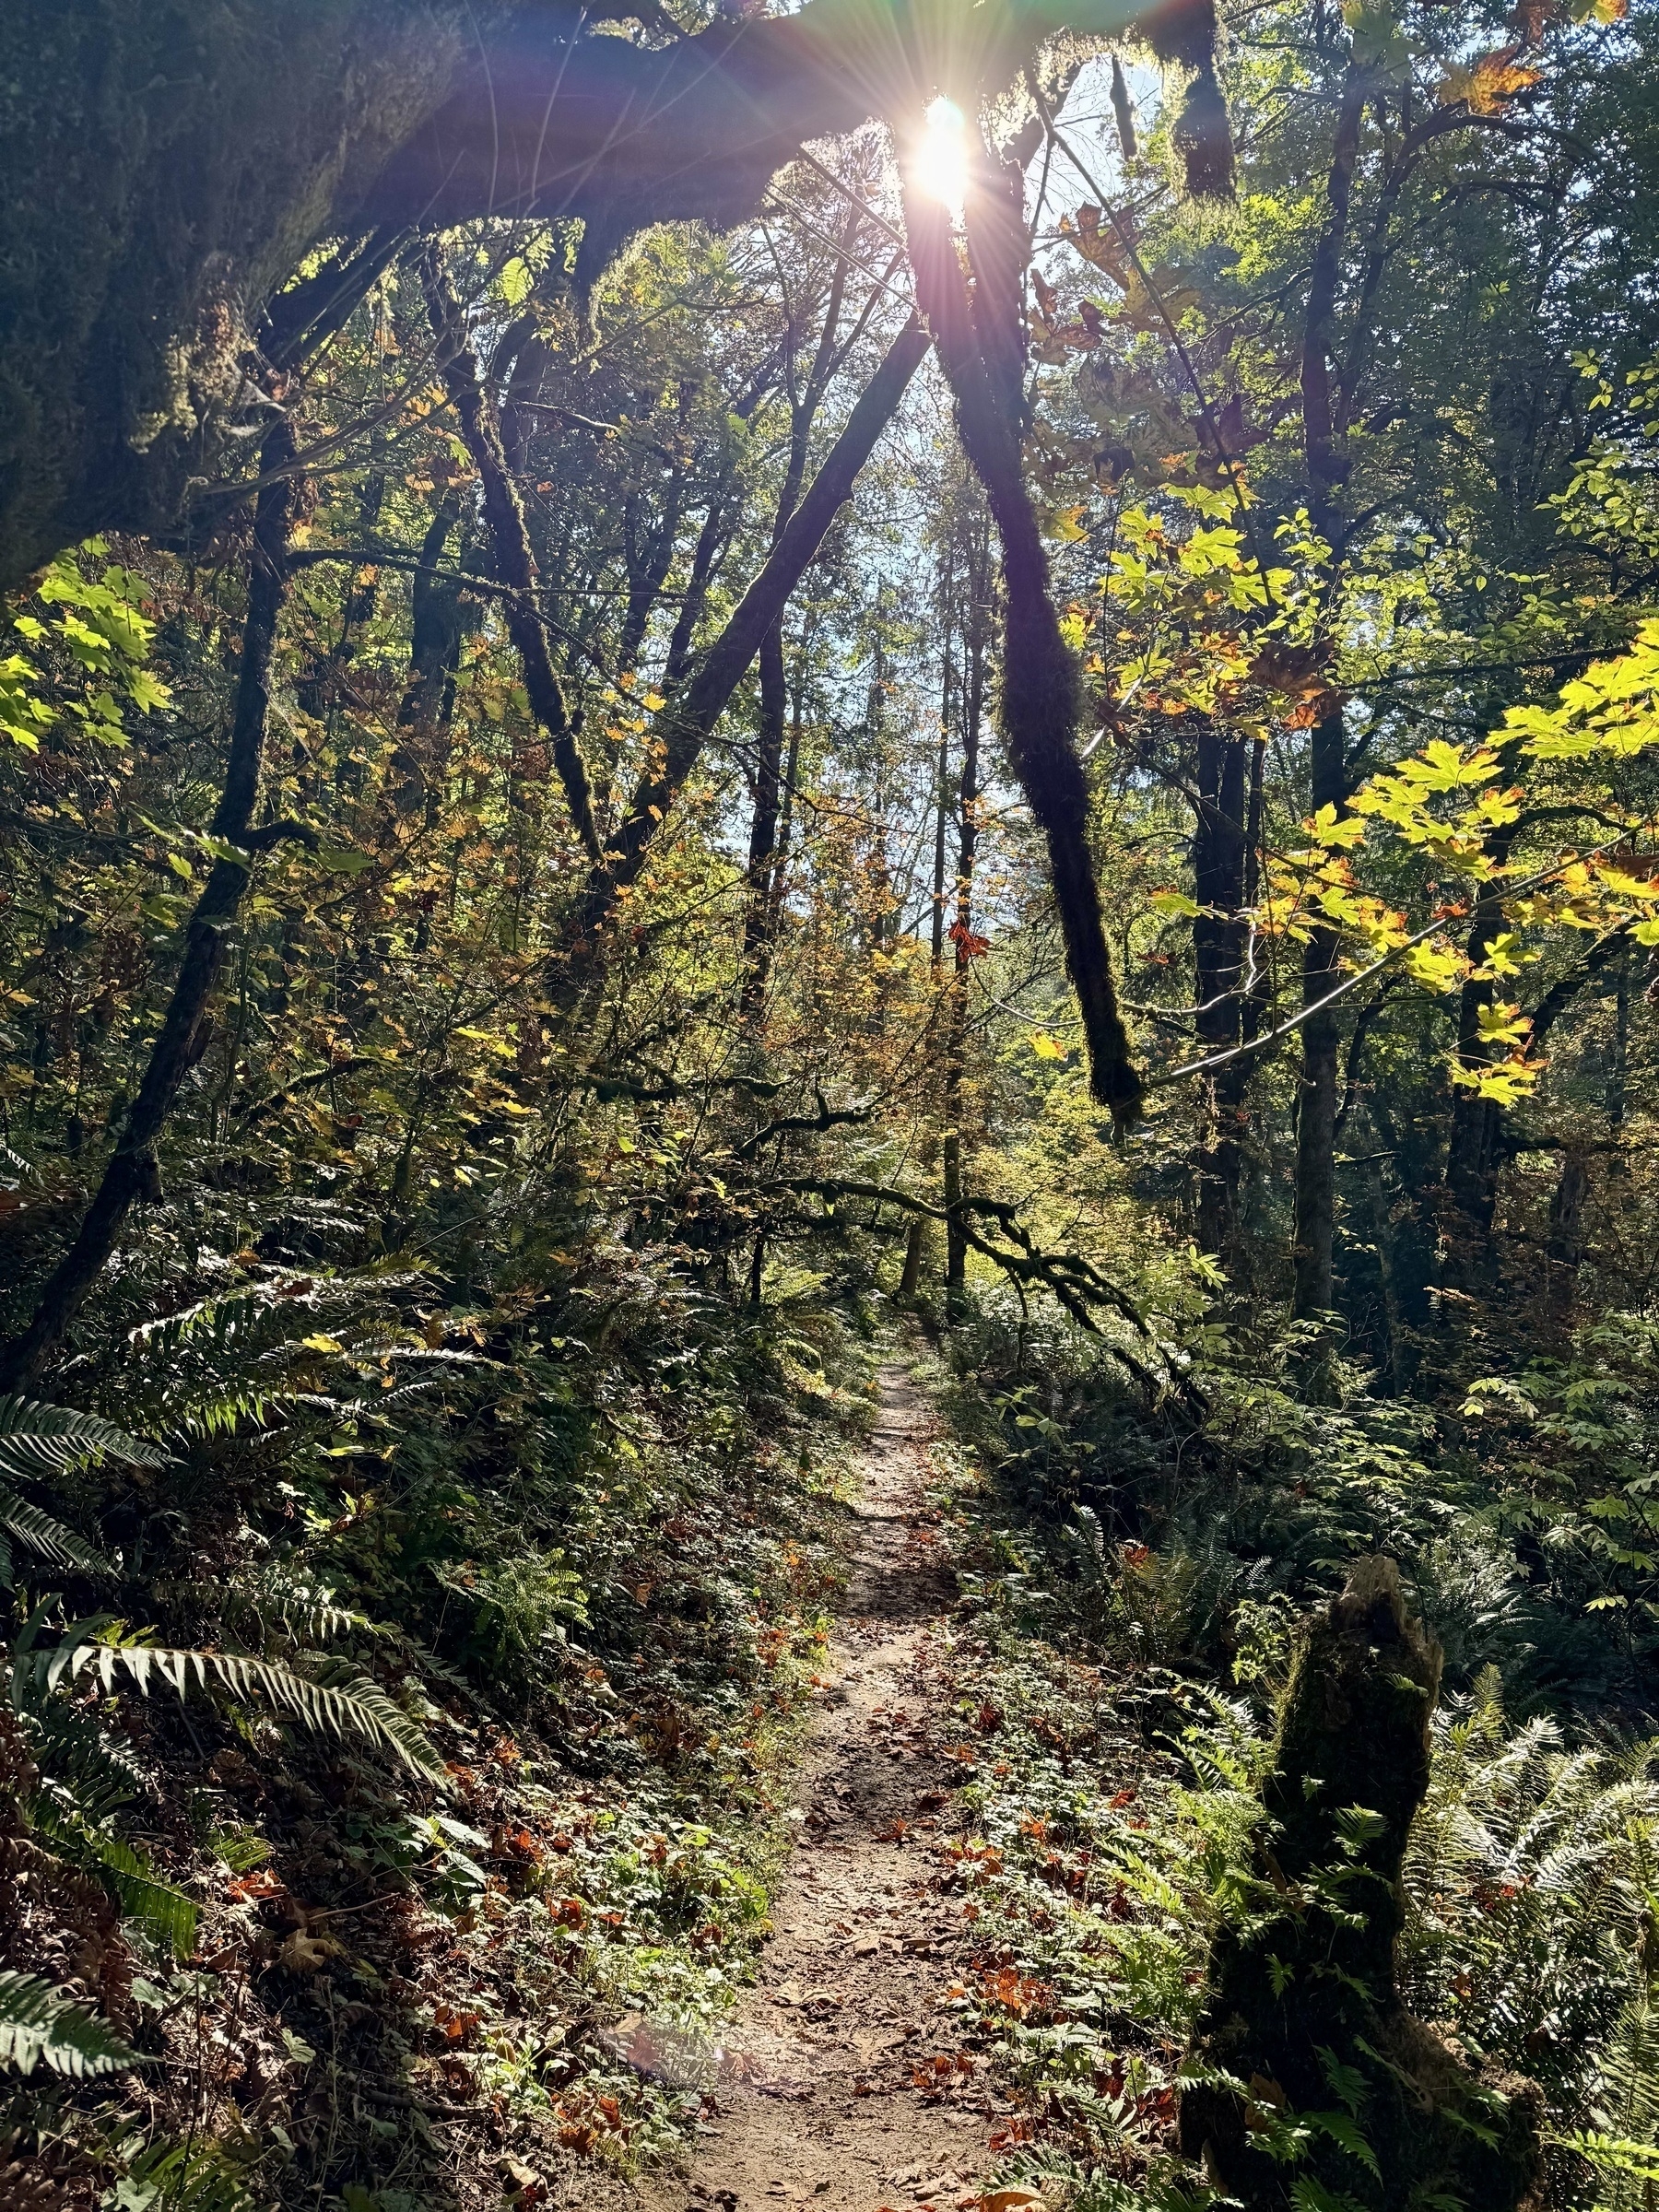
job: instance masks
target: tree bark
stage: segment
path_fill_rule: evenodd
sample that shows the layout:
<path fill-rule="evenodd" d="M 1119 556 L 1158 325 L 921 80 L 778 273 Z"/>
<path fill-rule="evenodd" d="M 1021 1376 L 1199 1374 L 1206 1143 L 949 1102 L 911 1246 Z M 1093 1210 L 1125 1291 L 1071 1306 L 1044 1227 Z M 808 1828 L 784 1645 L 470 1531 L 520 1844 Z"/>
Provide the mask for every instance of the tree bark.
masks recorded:
<path fill-rule="evenodd" d="M 161 535 L 180 528 L 190 507 L 246 495 L 211 481 L 211 465 L 249 416 L 242 366 L 263 310 L 321 237 L 505 217 L 579 218 L 584 225 L 579 281 L 589 284 L 624 237 L 653 222 L 689 218 L 727 227 L 752 213 L 771 176 L 808 141 L 890 112 L 908 120 L 947 73 L 1000 90 L 1041 41 L 1062 29 L 1115 33 L 1137 17 L 1126 0 L 995 0 L 966 12 L 815 0 L 782 17 L 730 21 L 656 47 L 593 29 L 623 11 L 623 0 L 222 0 L 216 6 L 135 7 L 127 0 L 12 0 L 0 13 L 0 127 L 13 162 L 0 216 L 0 592 L 8 591 L 60 548 L 104 527 Z M 1207 53 L 1214 25 L 1211 0 L 1170 0 L 1145 13 L 1155 44 L 1179 30 Z"/>
<path fill-rule="evenodd" d="M 1347 469 L 1338 447 L 1330 358 L 1361 124 L 1371 81 L 1366 71 L 1352 64 L 1345 78 L 1327 181 L 1328 213 L 1314 252 L 1304 319 L 1300 383 L 1304 455 L 1311 517 L 1317 531 L 1335 550 L 1340 519 L 1336 499 Z M 1334 1011 L 1312 1014 L 1301 1029 L 1302 1053 L 1298 1104 L 1293 1245 L 1293 1312 L 1308 1320 L 1331 1309 L 1334 1295 L 1335 1142 L 1337 1092 L 1338 1024 Z M 1340 702 L 1332 702 L 1312 728 L 1310 799 L 1313 809 L 1344 804 L 1347 795 L 1344 720 Z M 1303 1006 L 1315 1006 L 1335 987 L 1340 940 L 1337 931 L 1323 926 L 1312 929 L 1303 955 Z"/>
<path fill-rule="evenodd" d="M 742 1006 L 752 1014 L 764 997 L 770 967 L 784 736 L 788 702 L 781 613 L 761 641 L 759 653 L 759 718 L 755 802 L 748 853 L 748 895 L 745 920 Z M 813 429 L 834 371 L 845 357 L 840 332 L 852 253 L 864 218 L 854 212 L 842 224 L 818 343 L 804 386 L 796 387 L 794 329 L 786 332 L 783 349 L 790 402 L 790 440 L 784 475 L 774 516 L 772 542 L 776 546 L 796 508 L 805 477 Z M 877 297 L 875 288 L 854 327 L 853 337 L 863 329 Z"/>
<path fill-rule="evenodd" d="M 1224 735 L 1214 724 L 1206 724 L 1197 739 L 1198 818 L 1194 836 L 1194 888 L 1201 912 L 1194 923 L 1197 1037 L 1204 1055 L 1234 1051 L 1242 1038 L 1246 822 L 1246 737 Z M 1232 1264 L 1236 1255 L 1244 1060 L 1235 1058 L 1207 1081 L 1197 1172 L 1197 1227 L 1199 1249 Z"/>
<path fill-rule="evenodd" d="M 1324 2131 L 1312 2131 L 1301 2155 L 1281 2161 L 1260 2144 L 1273 2124 L 1336 2106 L 1331 2065 L 1351 2069 L 1361 2086 L 1357 2124 L 1376 2162 L 1376 2185 L 1366 2199 L 1394 2209 L 1450 2197 L 1484 2212 L 1516 2212 L 1542 2178 L 1541 2095 L 1532 2083 L 1468 2068 L 1431 2030 L 1407 2014 L 1398 1994 L 1395 1952 L 1405 1908 L 1400 1872 L 1413 1818 L 1429 1785 L 1430 1722 L 1441 1677 L 1441 1651 L 1406 1613 L 1394 1562 L 1375 1557 L 1356 1562 L 1342 1594 L 1303 1628 L 1285 1698 L 1255 1850 L 1249 1924 L 1227 1924 L 1216 1940 L 1189 2070 L 1223 2071 L 1248 2088 L 1192 2086 L 1181 2097 L 1181 2146 L 1225 2193 L 1254 2212 L 1286 2212 L 1292 2204 L 1351 2195 L 1356 2171 L 1351 2153 Z"/>
<path fill-rule="evenodd" d="M 919 302 L 932 327 L 942 368 L 952 389 L 962 445 L 986 493 L 1002 547 L 1005 606 L 1000 725 L 1010 760 L 1046 842 L 1069 974 L 1081 1010 L 1093 1094 L 1121 1123 L 1135 1118 L 1144 1090 L 1117 1002 L 1099 887 L 1088 841 L 1088 793 L 1075 741 L 1081 704 L 1077 667 L 1062 634 L 1034 507 L 1025 483 L 1021 448 L 1024 348 L 1019 322 L 1019 284 L 1026 249 L 1021 202 L 1024 175 L 1017 169 L 999 172 L 982 143 L 968 209 L 968 239 L 976 283 L 971 302 L 943 207 L 906 187 L 905 211 Z"/>
<path fill-rule="evenodd" d="M 672 693 L 681 684 L 691 664 L 696 629 L 706 605 L 710 582 L 720 554 L 726 520 L 726 488 L 723 484 L 711 496 L 706 515 L 695 547 L 686 589 L 667 651 L 664 674 L 664 691 Z"/>
<path fill-rule="evenodd" d="M 538 607 L 539 581 L 517 488 L 507 465 L 497 412 L 486 392 L 441 254 L 434 244 L 422 255 L 421 276 L 434 333 L 439 341 L 442 376 L 468 452 L 478 473 L 497 576 L 510 590 L 502 603 L 504 618 L 521 662 L 532 712 L 547 733 L 576 832 L 592 859 L 601 853 L 590 781 L 552 659 L 547 632 Z"/>
<path fill-rule="evenodd" d="M 943 1175 L 947 1229 L 946 1291 L 947 1311 L 959 1310 L 965 1286 L 968 1241 L 961 1206 L 967 1194 L 961 1170 L 960 1125 L 964 1109 L 970 980 L 975 951 L 973 890 L 977 853 L 980 753 L 986 672 L 986 596 L 990 548 L 982 543 L 970 548 L 962 723 L 962 760 L 959 789 L 956 912 L 951 931 L 954 957 L 946 1055 Z"/>
<path fill-rule="evenodd" d="M 112 1253 L 134 1202 L 161 1194 L 155 1148 L 182 1084 L 205 1048 L 210 999 L 222 965 L 226 942 L 251 877 L 248 848 L 259 801 L 276 632 L 288 588 L 288 554 L 299 488 L 297 477 L 282 472 L 266 483 L 256 509 L 241 664 L 223 787 L 211 827 L 214 837 L 240 849 L 239 858 L 217 858 L 185 931 L 182 960 L 170 1004 L 124 1128 L 72 1245 L 45 1286 L 28 1327 L 0 1351 L 0 1391 L 16 1391 L 37 1377 L 56 1352 Z M 287 470 L 296 454 L 292 426 L 284 413 L 264 441 L 262 470 Z"/>
<path fill-rule="evenodd" d="M 1335 1151 L 1338 1093 L 1339 1027 L 1334 1008 L 1312 1014 L 1301 1028 L 1302 1051 L 1297 1108 L 1293 1246 L 1293 1312 L 1298 1319 L 1312 1319 L 1331 1310 L 1334 1299 Z M 1344 719 L 1339 707 L 1324 715 L 1312 733 L 1312 808 L 1341 803 L 1347 796 Z M 1311 931 L 1303 959 L 1303 1004 L 1317 1006 L 1336 985 L 1340 936 L 1335 929 L 1319 925 Z"/>

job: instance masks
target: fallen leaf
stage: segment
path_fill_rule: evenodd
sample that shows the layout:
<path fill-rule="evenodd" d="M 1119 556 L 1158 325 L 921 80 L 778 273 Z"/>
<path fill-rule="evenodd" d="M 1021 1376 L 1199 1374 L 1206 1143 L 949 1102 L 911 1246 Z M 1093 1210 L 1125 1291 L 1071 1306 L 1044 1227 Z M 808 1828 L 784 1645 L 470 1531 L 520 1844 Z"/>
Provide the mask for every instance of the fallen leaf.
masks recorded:
<path fill-rule="evenodd" d="M 297 1929 L 282 1944 L 277 1953 L 277 1963 L 291 1974 L 309 1975 L 317 1972 L 340 1947 L 330 1939 L 314 1936 Z"/>

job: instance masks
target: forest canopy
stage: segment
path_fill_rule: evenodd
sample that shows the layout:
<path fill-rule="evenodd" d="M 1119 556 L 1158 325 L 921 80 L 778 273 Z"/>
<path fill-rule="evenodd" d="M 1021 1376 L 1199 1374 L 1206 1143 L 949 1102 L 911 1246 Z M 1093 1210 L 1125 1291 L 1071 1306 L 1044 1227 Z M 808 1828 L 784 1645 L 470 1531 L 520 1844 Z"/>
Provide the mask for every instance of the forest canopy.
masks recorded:
<path fill-rule="evenodd" d="M 8 1593 L 0 1720 L 0 2173 L 29 2212 L 676 2204 L 734 2077 L 661 2059 L 727 2035 L 826 1828 L 806 1794 L 865 1563 L 860 1450 L 881 1455 L 905 1368 L 928 1405 L 906 1573 L 936 1575 L 939 1786 L 874 1836 L 950 1907 L 952 2056 L 861 2061 L 859 2093 L 994 2119 L 969 2206 L 1637 2212 L 1659 2186 L 1659 16 L 1639 0 L 1265 2 L 808 0 L 800 8 L 22 4 L 0 26 L 10 180 L 0 236 L 0 1576 Z"/>

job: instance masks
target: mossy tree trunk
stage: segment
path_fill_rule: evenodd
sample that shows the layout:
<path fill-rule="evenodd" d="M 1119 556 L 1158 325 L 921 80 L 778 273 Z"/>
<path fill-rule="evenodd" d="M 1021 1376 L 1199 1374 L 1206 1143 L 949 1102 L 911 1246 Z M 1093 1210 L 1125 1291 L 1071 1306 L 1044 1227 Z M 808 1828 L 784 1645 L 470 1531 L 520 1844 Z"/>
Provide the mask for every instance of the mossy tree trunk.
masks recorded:
<path fill-rule="evenodd" d="M 636 11 L 626 0 L 9 0 L 0 10 L 0 135 L 8 162 L 0 207 L 0 592 L 10 590 L 64 546 L 107 527 L 164 536 L 248 490 L 242 463 L 221 483 L 225 452 L 244 453 L 268 425 L 268 406 L 247 371 L 268 304 L 323 237 L 445 227 L 481 217 L 581 218 L 581 279 L 595 278 L 621 240 L 655 221 L 695 218 L 727 227 L 753 212 L 771 176 L 808 141 L 884 113 L 913 120 L 950 65 L 977 85 L 1006 87 L 1041 41 L 1063 29 L 1117 35 L 1141 18 L 1160 53 L 1173 36 L 1206 93 L 1214 0 L 992 0 L 967 11 L 951 0 L 808 0 L 792 14 L 719 23 L 694 36 L 647 42 L 593 26 Z"/>
<path fill-rule="evenodd" d="M 1533 2200 L 1541 2177 L 1539 2092 L 1529 2082 L 1471 2069 L 1443 2040 L 1407 2012 L 1397 1991 L 1396 1949 L 1406 1909 L 1400 1872 L 1412 1821 L 1430 1782 L 1430 1724 L 1440 1684 L 1441 1651 L 1406 1612 L 1394 1563 L 1375 1557 L 1357 1562 L 1343 1594 L 1304 1627 L 1286 1696 L 1246 1909 L 1225 1924 L 1213 1950 L 1208 1992 L 1190 2054 L 1181 2115 L 1182 2146 L 1230 2195 L 1255 2212 L 1287 2212 L 1304 2180 L 1376 2212 L 1456 2201 L 1472 2212 L 1516 2212 Z"/>

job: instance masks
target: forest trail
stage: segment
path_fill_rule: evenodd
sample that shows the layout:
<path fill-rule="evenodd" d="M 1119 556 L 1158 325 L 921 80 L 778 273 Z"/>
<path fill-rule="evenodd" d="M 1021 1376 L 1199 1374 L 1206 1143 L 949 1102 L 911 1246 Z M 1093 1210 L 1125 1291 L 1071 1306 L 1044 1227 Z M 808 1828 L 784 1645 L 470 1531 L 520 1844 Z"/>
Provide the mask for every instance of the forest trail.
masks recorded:
<path fill-rule="evenodd" d="M 928 1843 L 949 1801 L 949 1693 L 938 1650 L 955 1588 L 926 1518 L 923 1465 L 935 1415 L 904 1363 L 882 1369 L 878 1417 L 867 1453 L 849 1591 L 825 1669 L 826 1688 L 797 1781 L 800 1839 L 779 1888 L 759 1978 L 732 2025 L 717 2104 L 689 2177 L 653 2182 L 643 2194 L 648 2212 L 753 2212 L 787 2204 L 820 2204 L 841 2212 L 977 2206 L 993 2113 L 1008 2110 L 958 2057 L 948 1998 L 968 1930 L 960 1907 L 937 1894 Z"/>

